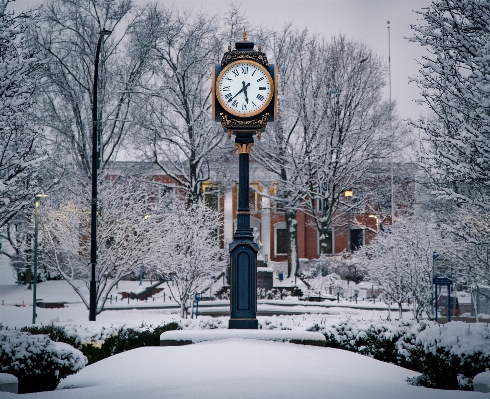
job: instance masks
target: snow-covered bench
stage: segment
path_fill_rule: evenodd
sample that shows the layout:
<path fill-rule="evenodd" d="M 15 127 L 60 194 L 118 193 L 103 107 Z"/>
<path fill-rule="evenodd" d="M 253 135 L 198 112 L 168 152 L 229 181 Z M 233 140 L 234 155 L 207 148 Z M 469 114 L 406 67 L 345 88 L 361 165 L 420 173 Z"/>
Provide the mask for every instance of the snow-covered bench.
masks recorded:
<path fill-rule="evenodd" d="M 490 371 L 486 371 L 478 374 L 474 377 L 473 382 L 474 391 L 482 392 L 486 393 L 490 392 Z"/>
<path fill-rule="evenodd" d="M 0 373 L 0 391 L 13 393 L 17 394 L 18 392 L 18 378 L 11 374 L 5 373 Z"/>

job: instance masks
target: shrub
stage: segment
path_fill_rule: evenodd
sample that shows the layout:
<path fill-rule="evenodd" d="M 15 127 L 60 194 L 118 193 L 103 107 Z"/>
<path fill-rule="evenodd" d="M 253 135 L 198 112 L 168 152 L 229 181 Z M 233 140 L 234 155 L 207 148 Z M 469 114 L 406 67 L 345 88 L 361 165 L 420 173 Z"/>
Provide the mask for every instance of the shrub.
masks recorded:
<path fill-rule="evenodd" d="M 48 324 L 50 325 L 32 326 L 20 328 L 22 332 L 27 332 L 33 335 L 40 335 L 38 334 L 48 335 L 51 340 L 55 342 L 63 342 L 72 346 L 80 350 L 80 345 L 78 341 L 76 336 L 69 336 L 64 327 L 60 326 L 56 326 L 53 324 Z"/>
<path fill-rule="evenodd" d="M 315 325 L 308 330 L 311 331 L 319 331 L 323 333 L 326 339 L 326 346 L 350 351 L 368 356 L 378 360 L 398 364 L 407 367 L 406 359 L 402 359 L 399 355 L 397 349 L 397 343 L 401 340 L 410 340 L 415 338 L 417 331 L 414 327 L 414 322 L 406 321 L 392 323 L 386 322 L 379 322 L 359 320 L 356 321 L 349 318 L 341 321 L 337 324 L 329 326 L 323 326 Z"/>
<path fill-rule="evenodd" d="M 131 328 L 120 328 L 117 333 L 105 339 L 101 346 L 91 343 L 82 344 L 81 350 L 87 357 L 90 365 L 91 364 L 113 355 L 133 349 L 146 346 L 160 346 L 160 335 L 164 332 L 179 329 L 180 327 L 178 323 L 174 322 L 150 329 L 148 327 L 144 330 L 139 330 Z"/>
<path fill-rule="evenodd" d="M 19 381 L 19 393 L 24 393 L 54 390 L 61 379 L 82 369 L 87 363 L 86 357 L 78 350 L 65 343 L 51 341 L 48 336 L 43 334 L 35 335 L 26 332 L 5 330 L 0 326 L 0 371 L 15 375 Z"/>
<path fill-rule="evenodd" d="M 490 367 L 490 331 L 489 324 L 485 323 L 470 324 L 462 322 L 454 322 L 442 325 L 431 322 L 423 322 L 415 339 L 410 342 L 406 341 L 401 341 L 397 344 L 400 357 L 414 369 L 422 373 L 422 375 L 410 381 L 415 384 L 433 388 L 450 389 L 472 390 L 472 380 L 478 373 L 483 372 Z"/>
<path fill-rule="evenodd" d="M 454 322 L 443 325 L 439 325 L 433 322 L 424 322 L 419 324 L 412 320 L 393 322 L 354 320 L 349 318 L 332 325 L 314 325 L 308 330 L 322 332 L 326 339 L 326 346 L 355 352 L 420 372 L 422 375 L 410 380 L 411 383 L 432 388 L 471 390 L 473 377 L 490 367 L 490 334 L 489 325 L 481 323 L 471 325 L 460 322 Z"/>
<path fill-rule="evenodd" d="M 101 338 L 104 341 L 100 344 L 92 342 L 81 343 L 81 338 L 72 332 L 67 332 L 66 328 L 62 326 L 47 325 L 43 326 L 24 327 L 21 331 L 26 331 L 32 334 L 47 334 L 52 341 L 66 343 L 78 349 L 87 357 L 89 365 L 115 354 L 129 350 L 145 346 L 160 346 L 160 335 L 166 331 L 175 330 L 180 328 L 179 323 L 173 322 L 165 325 L 155 327 L 142 325 L 140 329 L 123 327 L 108 336 L 106 331 Z"/>

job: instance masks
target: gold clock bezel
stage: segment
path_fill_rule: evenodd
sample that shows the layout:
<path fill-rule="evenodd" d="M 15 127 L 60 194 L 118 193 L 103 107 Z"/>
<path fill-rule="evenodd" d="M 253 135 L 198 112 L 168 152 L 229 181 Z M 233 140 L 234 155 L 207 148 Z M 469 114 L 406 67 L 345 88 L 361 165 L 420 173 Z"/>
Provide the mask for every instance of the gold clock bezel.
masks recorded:
<path fill-rule="evenodd" d="M 224 68 L 223 69 L 216 80 L 215 90 L 216 96 L 220 104 L 224 109 L 227 112 L 235 116 L 242 117 L 249 117 L 254 116 L 261 113 L 268 107 L 274 96 L 275 91 L 274 90 L 275 86 L 271 76 L 268 70 L 262 65 L 254 61 L 248 60 L 238 60 L 231 63 Z M 219 85 L 224 74 L 231 68 L 235 66 L 241 64 L 251 64 L 257 67 L 263 71 L 269 81 L 270 87 L 270 92 L 268 97 L 264 104 L 258 109 L 254 111 L 248 113 L 244 113 L 238 112 L 234 110 L 229 107 L 225 103 L 221 96 Z"/>

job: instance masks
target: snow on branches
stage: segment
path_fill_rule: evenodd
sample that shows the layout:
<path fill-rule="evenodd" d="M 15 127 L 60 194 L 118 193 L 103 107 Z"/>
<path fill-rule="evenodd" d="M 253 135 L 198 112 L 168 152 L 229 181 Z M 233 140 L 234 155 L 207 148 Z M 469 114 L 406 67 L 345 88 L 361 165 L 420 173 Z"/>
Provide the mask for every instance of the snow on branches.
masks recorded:
<path fill-rule="evenodd" d="M 468 265 L 466 283 L 475 289 L 482 284 L 489 284 L 489 258 L 490 232 L 487 222 L 490 216 L 490 14 L 490 2 L 486 0 L 440 0 L 432 3 L 430 7 L 417 13 L 422 17 L 420 25 L 411 25 L 415 35 L 410 40 L 427 48 L 430 54 L 424 57 L 420 64 L 420 76 L 413 78 L 421 90 L 423 101 L 432 109 L 433 117 L 423 118 L 413 124 L 425 133 L 425 142 L 420 153 L 421 163 L 427 174 L 431 190 L 438 198 L 437 216 L 443 229 L 452 233 L 466 243 L 455 255 Z"/>
<path fill-rule="evenodd" d="M 459 207 L 467 207 L 474 211 L 490 212 L 490 48 L 490 2 L 485 0 L 447 0 L 433 2 L 431 6 L 423 11 L 418 12 L 422 18 L 422 24 L 411 26 L 416 34 L 410 40 L 427 48 L 430 54 L 424 57 L 421 62 L 420 76 L 413 78 L 421 90 L 422 101 L 428 105 L 433 113 L 431 118 L 422 118 L 414 124 L 426 134 L 426 143 L 421 154 L 421 162 L 431 180 L 433 190 L 440 199 L 447 200 Z"/>
<path fill-rule="evenodd" d="M 37 142 L 40 133 L 32 124 L 28 115 L 33 105 L 33 93 L 40 62 L 29 49 L 25 34 L 28 27 L 34 23 L 35 19 L 31 13 L 25 13 L 15 16 L 6 10 L 9 1 L 0 2 L 0 228 L 2 228 L 18 214 L 33 204 L 35 193 L 37 189 L 37 170 L 43 158 Z"/>
<path fill-rule="evenodd" d="M 121 279 L 129 276 L 143 265 L 151 266 L 155 261 L 153 248 L 158 244 L 160 238 L 156 227 L 158 223 L 161 210 L 160 202 L 148 203 L 146 193 L 138 183 L 130 179 L 111 179 L 107 177 L 99 180 L 99 187 L 97 221 L 97 265 L 96 269 L 97 293 L 97 313 L 101 312 L 109 294 Z M 74 289 L 89 309 L 88 291 L 80 287 L 80 280 L 89 288 L 91 273 L 89 265 L 91 212 L 88 189 L 80 189 L 73 195 L 62 199 L 60 203 L 50 197 L 46 202 L 41 221 L 41 241 L 43 245 L 41 253 L 41 265 L 60 274 Z"/>
<path fill-rule="evenodd" d="M 158 270 L 167 276 L 169 288 L 173 298 L 181 307 L 181 317 L 185 317 L 193 295 L 207 289 L 212 282 L 212 277 L 217 275 L 225 268 L 226 251 L 220 247 L 220 233 L 222 229 L 222 218 L 218 212 L 207 207 L 203 201 L 189 203 L 176 195 L 162 219 L 159 228 L 158 234 L 161 239 L 158 246 L 154 248 L 158 258 Z"/>

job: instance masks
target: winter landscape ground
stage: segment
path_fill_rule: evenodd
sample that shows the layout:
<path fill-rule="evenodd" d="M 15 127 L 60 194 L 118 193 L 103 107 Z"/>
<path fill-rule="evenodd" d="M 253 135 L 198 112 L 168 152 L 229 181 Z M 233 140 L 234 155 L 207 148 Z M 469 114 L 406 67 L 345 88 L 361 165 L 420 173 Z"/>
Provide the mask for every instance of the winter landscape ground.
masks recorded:
<path fill-rule="evenodd" d="M 419 375 L 413 371 L 357 354 L 337 349 L 306 346 L 285 343 L 240 339 L 227 339 L 179 347 L 149 347 L 136 349 L 119 354 L 90 365 L 61 381 L 56 391 L 42 392 L 22 395 L 34 398 L 132 398 L 136 397 L 155 398 L 332 398 L 419 398 L 423 399 L 484 398 L 489 396 L 482 393 L 431 389 L 409 385 L 405 379 Z M 71 288 L 63 280 L 38 284 L 39 299 L 67 302 L 66 307 L 58 309 L 38 309 L 37 325 L 53 323 L 76 331 L 81 338 L 88 340 L 94 335 L 103 336 L 123 326 L 138 328 L 143 325 L 160 325 L 176 320 L 188 329 L 202 329 L 211 326 L 225 328 L 228 317 L 201 316 L 197 319 L 180 320 L 177 307 L 170 308 L 168 302 L 160 309 L 144 309 L 152 302 L 131 301 L 133 309 L 107 310 L 98 315 L 96 322 L 88 322 L 88 312 Z M 371 320 L 388 318 L 387 310 L 356 309 L 348 307 L 349 301 L 343 301 L 339 307 L 329 302 L 310 307 L 311 314 L 272 316 L 258 316 L 262 328 L 272 325 L 302 331 L 315 324 L 327 324 L 348 316 Z M 0 309 L 1 325 L 18 329 L 32 324 L 32 293 L 23 286 L 0 286 L 0 298 L 4 304 Z M 138 282 L 121 282 L 121 289 L 135 290 L 139 288 Z M 283 301 L 282 309 L 295 311 L 296 301 Z M 272 309 L 275 305 L 261 303 L 258 312 L 265 308 Z M 16 394 L 0 393 L 0 398 L 14 398 Z M 404 312 L 404 316 L 410 318 L 410 313 Z"/>

